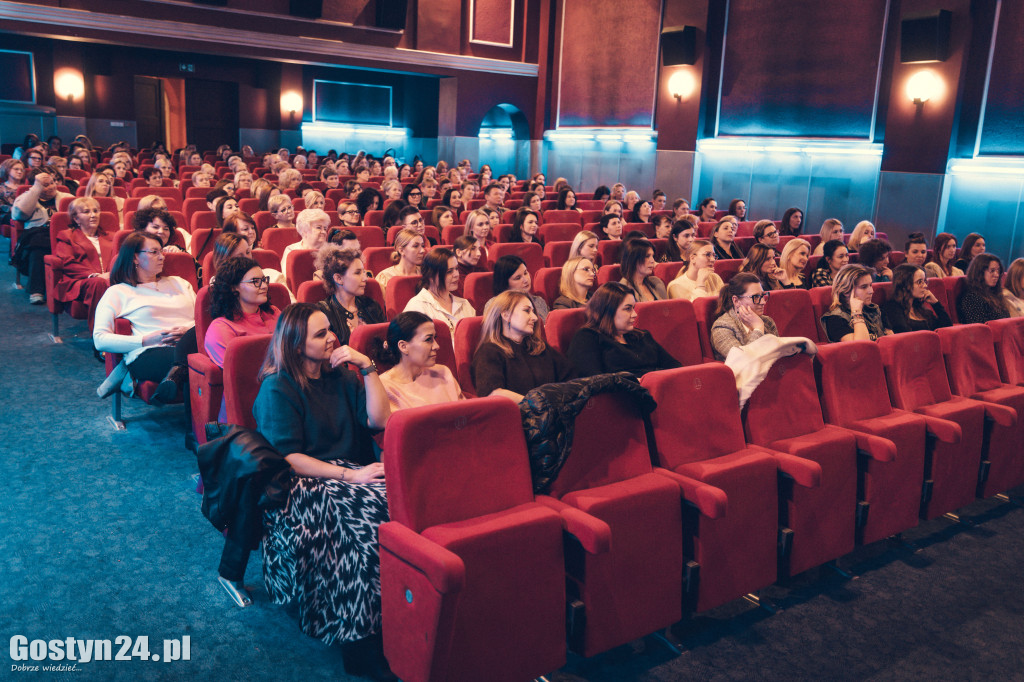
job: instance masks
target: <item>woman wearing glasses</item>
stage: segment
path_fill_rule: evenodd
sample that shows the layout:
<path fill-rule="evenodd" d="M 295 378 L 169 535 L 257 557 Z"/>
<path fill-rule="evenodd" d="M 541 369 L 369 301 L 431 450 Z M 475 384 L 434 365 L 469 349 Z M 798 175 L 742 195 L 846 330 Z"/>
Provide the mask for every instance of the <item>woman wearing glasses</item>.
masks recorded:
<path fill-rule="evenodd" d="M 668 293 L 670 298 L 681 298 L 691 301 L 701 297 L 715 296 L 724 285 L 722 278 L 714 272 L 714 263 L 716 259 L 714 247 L 709 240 L 694 240 L 690 250 L 691 256 L 686 268 L 668 285 Z"/>
<path fill-rule="evenodd" d="M 753 273 L 741 272 L 736 275 L 720 290 L 716 318 L 711 330 L 711 339 L 716 359 L 724 361 L 733 347 L 742 347 L 767 334 L 778 336 L 778 330 L 773 320 L 763 314 L 765 304 L 771 294 L 764 291 L 759 277 Z"/>
<path fill-rule="evenodd" d="M 343 227 L 354 227 L 361 226 L 361 214 L 355 202 L 345 200 L 338 205 L 337 212 Z"/>

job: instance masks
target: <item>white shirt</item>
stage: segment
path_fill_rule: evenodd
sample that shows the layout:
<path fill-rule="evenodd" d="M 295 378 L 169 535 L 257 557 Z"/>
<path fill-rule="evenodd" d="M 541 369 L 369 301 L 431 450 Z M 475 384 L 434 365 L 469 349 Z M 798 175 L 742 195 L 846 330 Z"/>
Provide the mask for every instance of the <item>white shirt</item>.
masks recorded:
<path fill-rule="evenodd" d="M 427 289 L 421 289 L 406 305 L 404 312 L 420 312 L 431 318 L 445 321 L 449 327 L 453 337 L 458 320 L 469 317 L 474 317 L 476 313 L 467 299 L 452 295 L 452 309 L 450 313 L 444 309 Z"/>
<path fill-rule="evenodd" d="M 96 350 L 127 354 L 125 360 L 130 363 L 143 351 L 142 340 L 147 334 L 180 326 L 188 328 L 195 325 L 194 314 L 196 295 L 191 286 L 186 280 L 176 276 L 163 276 L 153 283 L 140 284 L 134 287 L 126 283 L 113 285 L 106 290 L 96 308 L 93 337 Z M 132 324 L 132 335 L 114 334 L 114 320 L 119 317 L 127 318 Z"/>

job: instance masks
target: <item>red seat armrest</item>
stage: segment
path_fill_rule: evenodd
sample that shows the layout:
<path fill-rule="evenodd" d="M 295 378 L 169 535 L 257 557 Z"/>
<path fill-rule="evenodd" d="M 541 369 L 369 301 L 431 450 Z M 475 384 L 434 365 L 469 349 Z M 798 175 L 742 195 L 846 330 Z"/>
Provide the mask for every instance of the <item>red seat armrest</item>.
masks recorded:
<path fill-rule="evenodd" d="M 608 552 L 611 548 L 611 530 L 607 523 L 580 510 L 570 506 L 552 497 L 544 495 L 540 495 L 535 498 L 538 503 L 558 512 L 562 519 L 563 527 L 567 532 L 576 538 L 587 552 L 594 555 Z"/>
<path fill-rule="evenodd" d="M 728 498 L 725 492 L 718 488 L 663 468 L 655 468 L 654 471 L 671 479 L 679 485 L 684 500 L 693 505 L 704 515 L 712 519 L 725 518 L 728 507 Z"/>
<path fill-rule="evenodd" d="M 1018 416 L 1016 410 L 1008 406 L 1002 405 L 995 403 L 974 399 L 978 402 L 980 402 L 984 405 L 986 419 L 992 420 L 997 424 L 1004 427 L 1013 427 L 1017 422 Z"/>
<path fill-rule="evenodd" d="M 818 462 L 785 453 L 773 451 L 768 451 L 775 458 L 779 472 L 792 479 L 799 485 L 806 488 L 814 488 L 820 486 L 822 474 L 821 466 Z"/>
<path fill-rule="evenodd" d="M 382 547 L 423 573 L 437 591 L 443 594 L 459 592 L 465 584 L 465 565 L 461 558 L 452 552 L 425 538 L 397 522 L 386 522 L 379 527 L 379 542 Z"/>
<path fill-rule="evenodd" d="M 926 429 L 929 434 L 935 437 L 940 441 L 946 443 L 955 444 L 961 442 L 962 438 L 962 427 L 958 424 L 949 420 L 925 414 L 926 425 Z"/>

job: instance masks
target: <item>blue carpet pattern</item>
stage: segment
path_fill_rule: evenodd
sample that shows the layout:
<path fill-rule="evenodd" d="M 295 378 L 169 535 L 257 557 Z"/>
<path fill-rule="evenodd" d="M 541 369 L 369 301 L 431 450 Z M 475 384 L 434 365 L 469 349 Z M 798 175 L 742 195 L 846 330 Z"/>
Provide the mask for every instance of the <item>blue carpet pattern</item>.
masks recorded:
<path fill-rule="evenodd" d="M 325 678 L 346 679 L 339 649 L 300 634 L 294 614 L 270 603 L 261 580 L 259 555 L 252 557 L 246 581 L 253 589 L 254 606 L 243 610 L 232 605 L 215 580 L 222 538 L 202 516 L 194 479 L 195 457 L 184 448 L 182 406 L 155 408 L 125 400 L 126 432 L 114 432 L 105 420 L 111 406 L 93 392 L 103 377 L 102 365 L 93 359 L 84 323 L 62 318 L 65 344 L 52 344 L 46 336 L 51 320 L 44 306 L 28 306 L 26 293 L 11 288 L 12 269 L 2 268 L 8 280 L 0 289 L 0 374 L 2 457 L 7 481 L 0 518 L 0 627 L 5 648 L 17 634 L 30 639 L 107 639 L 148 636 L 151 653 L 162 654 L 162 639 L 190 636 L 190 661 L 94 661 L 69 672 L 17 672 L 12 665 L 43 665 L 51 662 L 13 661 L 8 649 L 0 678 L 9 679 L 130 680 L 283 680 Z M 904 535 L 913 548 L 890 541 L 863 548 L 839 562 L 851 579 L 825 567 L 765 590 L 761 597 L 779 609 L 773 614 L 740 601 L 684 622 L 673 629 L 685 652 L 675 656 L 651 637 L 586 661 L 572 656 L 566 667 L 549 675 L 553 682 L 645 680 L 913 680 L 1024 679 L 1024 590 L 1021 585 L 1024 550 L 1024 508 L 991 500 L 975 502 L 961 514 L 970 525 L 935 519 Z"/>

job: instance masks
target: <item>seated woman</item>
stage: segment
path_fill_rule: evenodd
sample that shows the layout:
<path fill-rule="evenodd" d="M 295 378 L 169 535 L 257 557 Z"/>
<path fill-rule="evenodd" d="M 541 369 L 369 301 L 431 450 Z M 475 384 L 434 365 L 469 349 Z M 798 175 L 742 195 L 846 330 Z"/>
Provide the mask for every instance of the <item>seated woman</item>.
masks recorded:
<path fill-rule="evenodd" d="M 598 247 L 598 236 L 593 232 L 586 230 L 582 230 L 576 234 L 570 247 L 569 259 L 580 257 L 587 258 L 596 264 L 599 260 Z"/>
<path fill-rule="evenodd" d="M 570 187 L 566 186 L 559 191 L 556 206 L 556 210 L 574 210 L 578 212 L 583 212 L 577 205 L 577 199 L 574 190 Z"/>
<path fill-rule="evenodd" d="M 681 220 L 688 215 L 693 215 L 690 211 L 690 206 L 687 200 L 682 198 L 677 198 L 673 203 L 672 212 L 673 210 L 673 220 L 677 222 Z"/>
<path fill-rule="evenodd" d="M 745 259 L 740 268 L 740 273 L 750 273 L 758 277 L 764 290 L 777 290 L 783 288 L 780 278 L 784 272 L 775 260 L 776 254 L 774 249 L 756 242 L 749 250 Z"/>
<path fill-rule="evenodd" d="M 858 263 L 873 270 L 873 281 L 878 282 L 892 282 L 892 271 L 889 267 L 889 255 L 892 249 L 888 242 L 878 239 L 872 239 L 861 243 L 858 253 Z"/>
<path fill-rule="evenodd" d="M 955 265 L 957 250 L 957 241 L 954 235 L 946 232 L 938 233 L 933 242 L 932 252 L 924 266 L 927 276 L 932 277 L 964 276 L 964 272 Z"/>
<path fill-rule="evenodd" d="M 732 200 L 729 205 L 728 214 L 737 218 L 737 220 L 742 221 L 746 220 L 746 216 L 747 210 L 745 201 L 737 198 Z"/>
<path fill-rule="evenodd" d="M 882 336 L 892 334 L 883 313 L 878 306 L 873 303 L 872 270 L 858 264 L 849 264 L 838 273 L 833 284 L 831 308 L 821 316 L 821 323 L 830 342 L 836 342 L 852 340 L 868 340 L 875 341 Z"/>
<path fill-rule="evenodd" d="M 112 236 L 100 227 L 100 207 L 94 198 L 80 197 L 72 201 L 68 207 L 70 229 L 59 232 L 56 237 L 55 255 L 62 260 L 63 277 L 57 284 L 56 297 L 62 302 L 81 301 L 88 307 L 88 326 L 92 329 L 97 304 L 109 286 L 109 271 L 113 258 Z"/>
<path fill-rule="evenodd" d="M 301 240 L 285 247 L 281 256 L 282 271 L 287 279 L 288 273 L 288 255 L 294 251 L 301 250 L 319 250 L 326 242 L 327 234 L 330 228 L 330 218 L 326 212 L 320 209 L 303 209 L 296 218 L 296 227 Z"/>
<path fill-rule="evenodd" d="M 716 296 L 724 284 L 723 280 L 714 271 L 714 263 L 716 259 L 714 248 L 709 240 L 698 239 L 693 242 L 690 251 L 690 259 L 686 266 L 668 286 L 669 297 L 675 299 L 683 299 L 691 301 L 701 297 Z"/>
<path fill-rule="evenodd" d="M 489 215 L 484 209 L 478 209 L 472 211 L 465 215 L 465 226 L 464 235 L 474 237 L 481 250 L 482 258 L 485 262 L 487 261 L 488 247 L 494 244 L 495 240 L 493 232 L 493 226 Z"/>
<path fill-rule="evenodd" d="M 445 191 L 441 199 L 441 205 L 449 207 L 455 213 L 463 211 L 462 192 L 461 187 L 452 187 Z"/>
<path fill-rule="evenodd" d="M 20 186 L 27 170 L 21 160 L 11 158 L 0 163 L 0 202 L 0 224 L 9 224 L 11 219 L 11 211 Z"/>
<path fill-rule="evenodd" d="M 581 308 L 585 306 L 591 295 L 591 290 L 596 279 L 597 267 L 590 259 L 579 257 L 569 259 L 563 264 L 559 290 L 561 294 L 553 301 L 552 310 Z"/>
<path fill-rule="evenodd" d="M 844 234 L 843 229 L 843 223 L 837 219 L 831 218 L 823 222 L 820 232 L 820 240 L 812 254 L 814 256 L 821 256 L 824 252 L 824 245 L 831 240 L 838 240 L 842 242 Z"/>
<path fill-rule="evenodd" d="M 379 272 L 375 277 L 376 281 L 385 289 L 389 280 L 394 276 L 421 275 L 420 267 L 426 254 L 425 241 L 418 231 L 412 228 L 406 228 L 401 230 L 395 238 L 394 251 L 391 256 L 394 265 Z"/>
<path fill-rule="evenodd" d="M 679 262 L 686 263 L 689 258 L 689 252 L 697 234 L 696 226 L 698 221 L 695 216 L 689 215 L 674 223 L 669 234 L 666 250 L 661 258 L 661 262 Z"/>
<path fill-rule="evenodd" d="M 443 234 L 444 229 L 454 224 L 455 215 L 451 207 L 443 204 L 439 204 L 432 209 L 430 223 L 439 230 Z"/>
<path fill-rule="evenodd" d="M 624 243 L 620 259 L 622 276 L 621 283 L 631 288 L 635 297 L 638 302 L 665 300 L 669 297 L 664 282 L 653 274 L 656 264 L 653 245 L 646 238 L 629 239 Z"/>
<path fill-rule="evenodd" d="M 347 344 L 352 332 L 361 325 L 382 323 L 386 321 L 385 311 L 375 300 L 365 294 L 367 274 L 359 251 L 346 249 L 334 244 L 325 244 L 318 252 L 314 265 L 323 273 L 323 284 L 328 297 L 318 305 L 327 317 L 331 329 L 341 345 Z"/>
<path fill-rule="evenodd" d="M 1018 258 L 1013 261 L 1007 270 L 1003 295 L 1007 310 L 1011 317 L 1024 317 L 1024 258 Z"/>
<path fill-rule="evenodd" d="M 718 207 L 717 202 L 713 197 L 705 197 L 700 203 L 697 210 L 698 217 L 700 222 L 714 222 Z"/>
<path fill-rule="evenodd" d="M 285 194 L 278 194 L 270 197 L 267 203 L 267 209 L 273 216 L 276 222 L 274 227 L 281 228 L 296 228 L 295 220 L 295 213 L 291 198 Z"/>
<path fill-rule="evenodd" d="M 521 208 L 525 208 L 538 214 L 541 212 L 541 205 L 543 198 L 540 194 L 535 191 L 529 191 L 523 196 Z"/>
<path fill-rule="evenodd" d="M 645 199 L 636 202 L 630 212 L 628 222 L 633 223 L 646 223 L 650 222 L 653 209 L 652 203 Z"/>
<path fill-rule="evenodd" d="M 480 342 L 474 355 L 471 372 L 478 396 L 502 395 L 518 402 L 529 391 L 541 385 L 569 380 L 573 374 L 571 366 L 563 355 L 545 343 L 540 320 L 533 306 L 533 299 L 521 292 L 509 290 L 496 296 L 485 305 Z"/>
<path fill-rule="evenodd" d="M 404 312 L 421 312 L 432 319 L 445 320 L 453 337 L 458 320 L 476 316 L 476 312 L 467 300 L 454 294 L 458 288 L 459 274 L 457 259 L 451 249 L 437 246 L 426 254 L 421 265 L 421 280 L 418 293 L 407 302 Z"/>
<path fill-rule="evenodd" d="M 215 200 L 214 205 L 214 211 L 217 227 L 222 230 L 225 221 L 239 211 L 237 200 L 230 196 L 224 196 Z"/>
<path fill-rule="evenodd" d="M 149 208 L 136 211 L 133 218 L 133 226 L 135 231 L 148 233 L 159 239 L 164 253 L 178 253 L 185 252 L 184 245 L 180 243 L 175 219 L 167 210 L 160 208 Z M 209 236 L 212 237 L 212 231 Z"/>
<path fill-rule="evenodd" d="M 973 258 L 986 252 L 986 243 L 984 238 L 980 233 L 971 232 L 964 239 L 963 246 L 960 252 L 960 256 L 956 261 L 955 266 L 966 274 Z"/>
<path fill-rule="evenodd" d="M 316 209 L 325 210 L 326 204 L 326 200 L 323 194 L 317 190 L 313 189 L 307 189 L 302 196 L 305 209 Z"/>
<path fill-rule="evenodd" d="M 493 295 L 496 296 L 508 290 L 519 291 L 530 297 L 535 312 L 542 320 L 546 319 L 549 312 L 549 308 L 543 298 L 534 294 L 531 289 L 531 276 L 524 261 L 515 255 L 507 255 L 501 257 L 495 262 L 493 272 Z"/>
<path fill-rule="evenodd" d="M 371 360 L 348 346 L 339 346 L 329 328 L 327 318 L 315 304 L 300 303 L 289 306 L 279 317 L 260 375 L 261 385 L 252 410 L 260 432 L 285 458 L 294 473 L 284 506 L 266 511 L 263 545 L 263 576 L 273 603 L 296 605 L 302 631 L 326 643 L 341 642 L 346 673 L 393 680 L 383 654 L 377 529 L 388 517 L 383 465 L 374 458 L 372 430 L 382 429 L 390 415 L 388 397 Z M 346 363 L 354 365 L 365 378 L 361 384 L 355 372 L 340 366 Z"/>
<path fill-rule="evenodd" d="M 785 211 L 779 230 L 781 235 L 801 236 L 802 232 L 803 213 L 801 209 L 795 207 L 791 207 Z"/>
<path fill-rule="evenodd" d="M 773 320 L 763 314 L 765 304 L 771 294 L 763 290 L 760 279 L 756 274 L 740 272 L 736 275 L 720 290 L 718 305 L 710 334 L 715 356 L 717 360 L 725 360 L 732 348 L 744 346 L 765 335 L 778 336 L 778 331 Z"/>
<path fill-rule="evenodd" d="M 778 276 L 783 289 L 798 288 L 808 288 L 809 283 L 804 276 L 804 269 L 810 256 L 811 250 L 809 242 L 800 238 L 793 238 L 783 248 L 780 260 L 780 266 L 783 272 Z"/>
<path fill-rule="evenodd" d="M 233 258 L 252 259 L 252 250 L 247 240 L 237 233 L 221 233 L 215 242 L 213 247 L 212 268 L 209 279 L 210 286 L 214 283 L 218 272 L 222 264 Z"/>
<path fill-rule="evenodd" d="M 619 216 L 613 213 L 606 213 L 600 219 L 597 233 L 601 240 L 621 240 L 623 235 L 623 221 Z"/>
<path fill-rule="evenodd" d="M 617 216 L 621 219 L 623 214 L 623 205 L 618 201 L 613 199 L 605 202 L 602 211 L 602 216 L 605 215 L 613 214 Z"/>
<path fill-rule="evenodd" d="M 510 242 L 516 242 L 527 243 L 534 242 L 544 246 L 543 241 L 539 234 L 540 218 L 539 213 L 531 209 L 524 207 L 520 207 L 516 212 L 513 221 Z"/>
<path fill-rule="evenodd" d="M 928 287 L 924 269 L 904 262 L 894 270 L 893 287 L 888 299 L 882 307 L 882 312 L 894 333 L 929 330 L 934 331 L 939 328 L 952 326 L 952 322 L 948 314 Z"/>
<path fill-rule="evenodd" d="M 1000 284 L 1004 268 L 999 258 L 993 254 L 983 253 L 972 258 L 966 274 L 965 285 L 956 303 L 959 324 L 985 323 L 992 320 L 1010 317 L 1002 292 Z"/>
<path fill-rule="evenodd" d="M 723 219 L 715 225 L 712 234 L 711 241 L 715 250 L 716 258 L 720 260 L 727 259 L 740 259 L 744 258 L 743 252 L 736 244 L 734 240 L 737 227 L 736 223 L 727 219 Z"/>
<path fill-rule="evenodd" d="M 389 324 L 386 341 L 376 349 L 376 360 L 393 366 L 381 376 L 381 380 L 387 393 L 392 413 L 401 409 L 452 402 L 465 398 L 455 377 L 447 366 L 436 362 L 439 345 L 436 338 L 434 319 L 420 312 L 406 311 L 396 316 Z"/>
<path fill-rule="evenodd" d="M 824 243 L 822 250 L 822 255 L 811 277 L 811 287 L 831 287 L 837 273 L 849 263 L 849 252 L 841 239 L 834 239 Z"/>
<path fill-rule="evenodd" d="M 655 341 L 648 332 L 635 329 L 637 315 L 634 309 L 636 299 L 629 288 L 619 283 L 607 283 L 598 288 L 586 306 L 586 323 L 575 335 L 570 345 L 568 353 L 569 360 L 580 376 L 588 376 L 623 371 L 627 371 L 639 376 L 651 371 L 680 367 L 679 362 Z"/>
<path fill-rule="evenodd" d="M 651 223 L 654 229 L 654 238 L 659 239 L 667 239 L 671 236 L 672 221 L 670 217 L 662 214 L 651 217 Z"/>
<path fill-rule="evenodd" d="M 778 251 L 782 250 L 779 248 L 780 239 L 779 231 L 774 222 L 770 220 L 760 220 L 755 223 L 753 230 L 753 234 L 755 242 L 772 248 Z"/>
<path fill-rule="evenodd" d="M 135 232 L 124 239 L 110 273 L 110 285 L 97 305 L 93 335 L 94 346 L 98 351 L 124 354 L 128 371 L 135 380 L 160 382 L 154 397 L 162 403 L 173 402 L 187 379 L 187 358 L 189 353 L 197 352 L 194 313 L 196 295 L 189 283 L 180 277 L 162 275 L 164 256 L 161 243 L 155 236 L 141 232 Z M 114 321 L 120 317 L 128 319 L 132 326 L 132 335 L 116 334 Z"/>
<path fill-rule="evenodd" d="M 847 247 L 850 252 L 859 252 L 860 245 L 867 241 L 875 238 L 875 226 L 870 221 L 865 220 L 858 222 L 851 234 L 850 238 L 847 242 Z"/>
<path fill-rule="evenodd" d="M 86 186 L 84 197 L 109 197 L 114 199 L 117 208 L 118 222 L 123 225 L 125 199 L 115 194 L 114 189 L 113 181 L 108 174 L 100 172 L 95 172 L 90 178 Z"/>

